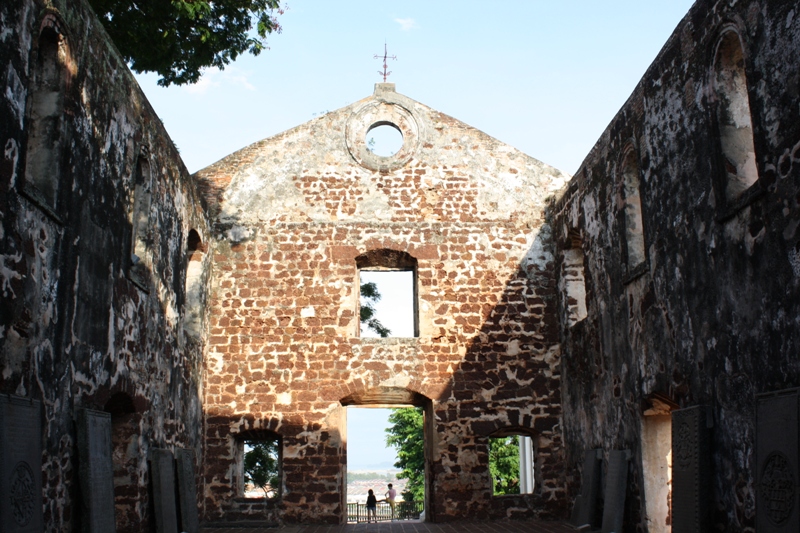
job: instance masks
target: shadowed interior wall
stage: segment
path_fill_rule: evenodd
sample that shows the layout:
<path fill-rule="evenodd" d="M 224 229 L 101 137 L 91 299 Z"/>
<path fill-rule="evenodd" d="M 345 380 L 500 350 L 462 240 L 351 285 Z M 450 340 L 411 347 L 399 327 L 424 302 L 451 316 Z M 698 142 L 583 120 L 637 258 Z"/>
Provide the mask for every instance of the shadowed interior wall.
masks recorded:
<path fill-rule="evenodd" d="M 186 270 L 186 238 L 191 227 L 205 233 L 208 223 L 201 199 L 166 132 L 97 20 L 83 1 L 20 1 L 0 3 L 0 55 L 5 88 L 0 99 L 0 306 L 0 393 L 41 400 L 42 410 L 44 530 L 77 532 L 85 523 L 78 480 L 78 444 L 74 417 L 80 408 L 106 410 L 112 414 L 112 437 L 118 532 L 148 530 L 152 514 L 149 492 L 148 452 L 154 448 L 191 448 L 202 461 L 201 432 L 202 344 L 184 336 L 182 311 Z M 141 257 L 142 270 L 131 272 L 133 252 Z M 118 398 L 128 398 L 122 409 Z"/>
<path fill-rule="evenodd" d="M 756 484 L 755 395 L 800 386 L 800 328 L 800 270 L 797 259 L 800 245 L 800 77 L 800 33 L 794 1 L 729 3 L 699 0 L 681 22 L 635 90 L 588 155 L 567 190 L 555 204 L 554 232 L 561 260 L 566 266 L 573 240 L 569 233 L 579 231 L 583 246 L 587 317 L 575 325 L 571 308 L 562 309 L 562 381 L 565 446 L 569 475 L 578 471 L 586 449 L 629 449 L 633 452 L 625 511 L 626 530 L 645 529 L 649 479 L 642 418 L 655 394 L 679 408 L 709 405 L 712 465 L 703 465 L 710 488 L 693 506 L 709 512 L 710 529 L 734 532 L 754 531 L 757 509 L 771 506 Z M 644 269 L 630 271 L 629 211 L 626 149 L 633 145 L 638 152 Z"/>

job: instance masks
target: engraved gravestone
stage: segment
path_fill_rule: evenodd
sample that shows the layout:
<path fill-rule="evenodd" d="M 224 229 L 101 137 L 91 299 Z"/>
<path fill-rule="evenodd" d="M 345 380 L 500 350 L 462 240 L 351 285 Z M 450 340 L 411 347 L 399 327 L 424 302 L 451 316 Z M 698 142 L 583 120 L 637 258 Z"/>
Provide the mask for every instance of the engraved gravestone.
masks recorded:
<path fill-rule="evenodd" d="M 176 456 L 180 513 L 181 531 L 188 533 L 198 533 L 199 527 L 194 462 L 194 455 L 191 450 L 181 449 L 176 449 Z"/>
<path fill-rule="evenodd" d="M 602 524 L 602 533 L 622 533 L 624 514 L 625 501 L 627 489 L 628 467 L 631 454 L 629 450 L 611 450 L 609 454 L 608 467 L 604 495 L 605 500 Z"/>
<path fill-rule="evenodd" d="M 39 533 L 43 532 L 42 498 L 41 431 L 40 402 L 12 396 L 0 396 L 0 531 L 7 533 Z"/>
<path fill-rule="evenodd" d="M 594 524 L 596 512 L 597 500 L 600 488 L 601 462 L 602 458 L 602 450 L 588 450 L 585 455 L 583 466 L 580 492 L 576 498 L 570 522 L 577 528 L 587 525 L 591 527 Z"/>
<path fill-rule="evenodd" d="M 710 425 L 705 405 L 672 411 L 672 452 L 673 456 L 672 475 L 672 533 L 706 532 L 709 504 L 707 498 L 709 490 L 710 470 Z"/>
<path fill-rule="evenodd" d="M 83 531 L 87 533 L 114 533 L 115 527 L 114 477 L 112 455 L 111 414 L 88 409 L 79 409 L 77 421 L 77 437 L 79 457 L 79 475 L 83 508 Z"/>
<path fill-rule="evenodd" d="M 150 449 L 149 460 L 151 468 L 151 477 L 156 533 L 177 533 L 177 511 L 175 497 L 175 483 L 173 455 L 171 451 L 162 449 Z"/>
<path fill-rule="evenodd" d="M 756 430 L 756 525 L 758 533 L 794 533 L 800 530 L 800 490 L 798 490 L 798 454 L 800 450 L 798 444 L 798 389 L 794 389 L 757 397 Z"/>

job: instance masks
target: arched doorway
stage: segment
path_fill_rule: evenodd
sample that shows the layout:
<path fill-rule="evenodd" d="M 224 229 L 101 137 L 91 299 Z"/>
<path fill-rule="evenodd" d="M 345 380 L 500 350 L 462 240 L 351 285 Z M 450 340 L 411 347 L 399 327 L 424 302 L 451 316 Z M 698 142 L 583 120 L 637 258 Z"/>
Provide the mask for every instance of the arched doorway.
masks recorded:
<path fill-rule="evenodd" d="M 339 401 L 344 408 L 343 429 L 348 427 L 347 414 L 350 409 L 359 408 L 386 408 L 391 409 L 400 408 L 419 409 L 421 414 L 423 463 L 424 491 L 422 505 L 410 502 L 398 503 L 393 512 L 388 506 L 383 516 L 379 513 L 379 519 L 384 520 L 418 519 L 419 511 L 424 511 L 427 517 L 431 517 L 430 502 L 434 501 L 432 492 L 433 488 L 431 480 L 433 416 L 432 403 L 430 399 L 421 394 L 405 389 L 397 387 L 377 387 L 353 394 Z M 358 521 L 361 516 L 356 509 L 364 509 L 348 503 L 348 521 Z M 378 500 L 384 499 L 384 494 L 390 481 L 386 480 L 374 489 Z M 341 489 L 346 502 L 350 501 L 347 492 L 347 475 L 344 475 Z M 347 450 L 350 436 L 348 429 L 344 431 L 344 443 Z M 353 512 L 357 513 L 355 520 L 350 516 Z M 398 499 L 402 495 L 398 491 Z"/>
<path fill-rule="evenodd" d="M 111 396 L 104 406 L 104 411 L 111 414 L 112 434 L 112 462 L 114 470 L 114 493 L 116 528 L 117 533 L 132 533 L 139 530 L 140 515 L 139 508 L 146 499 L 146 486 L 140 478 L 142 457 L 139 439 L 140 431 L 139 424 L 141 415 L 137 412 L 132 398 L 124 392 L 117 392 Z"/>

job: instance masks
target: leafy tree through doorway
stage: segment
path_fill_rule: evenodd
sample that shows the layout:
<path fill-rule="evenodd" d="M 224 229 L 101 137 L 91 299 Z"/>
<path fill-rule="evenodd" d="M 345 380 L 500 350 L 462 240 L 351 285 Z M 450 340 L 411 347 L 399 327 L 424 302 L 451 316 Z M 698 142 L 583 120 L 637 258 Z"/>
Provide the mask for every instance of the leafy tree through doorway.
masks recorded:
<path fill-rule="evenodd" d="M 404 501 L 424 501 L 425 487 L 425 477 L 424 468 L 425 464 L 424 449 L 423 422 L 424 418 L 421 407 L 393 409 L 388 419 L 391 426 L 386 429 L 387 436 L 386 441 L 388 446 L 394 446 L 397 450 L 397 462 L 393 465 L 402 471 L 396 476 L 400 479 L 408 479 L 405 490 L 402 494 Z"/>

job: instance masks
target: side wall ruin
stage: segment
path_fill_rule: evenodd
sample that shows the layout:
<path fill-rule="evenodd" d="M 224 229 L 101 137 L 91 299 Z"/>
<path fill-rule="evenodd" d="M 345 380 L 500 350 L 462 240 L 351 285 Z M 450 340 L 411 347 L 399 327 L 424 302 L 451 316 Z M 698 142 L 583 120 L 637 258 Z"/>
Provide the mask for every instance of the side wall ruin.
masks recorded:
<path fill-rule="evenodd" d="M 800 327 L 800 234 L 797 230 L 800 219 L 800 26 L 795 2 L 698 2 L 682 21 L 636 89 L 589 154 L 555 208 L 554 234 L 557 241 L 559 272 L 573 281 L 562 285 L 562 375 L 566 458 L 572 474 L 589 448 L 632 450 L 625 529 L 659 531 L 670 522 L 668 495 L 649 488 L 648 440 L 658 416 L 668 423 L 670 411 L 695 406 L 707 407 L 711 455 L 708 499 L 697 504 L 711 510 L 705 530 L 754 531 L 757 506 L 770 507 L 758 489 L 757 476 L 763 465 L 756 455 L 757 395 L 800 386 Z M 673 433 L 671 455 L 673 462 L 684 441 Z M 647 505 L 662 498 L 661 511 Z M 567 302 L 567 288 L 573 290 L 573 302 Z M 784 432 L 792 432 L 787 418 Z"/>
<path fill-rule="evenodd" d="M 148 455 L 153 448 L 188 448 L 201 461 L 202 386 L 203 360 L 201 340 L 183 331 L 187 297 L 186 272 L 191 258 L 207 266 L 208 257 L 202 253 L 209 227 L 202 203 L 176 150 L 132 76 L 95 17 L 83 2 L 25 0 L 0 3 L 0 63 L 5 84 L 0 107 L 0 295 L 0 394 L 41 401 L 43 528 L 48 531 L 78 531 L 87 517 L 81 509 L 86 496 L 80 490 L 76 420 L 79 409 L 90 408 L 111 414 L 117 506 L 117 531 L 150 531 L 154 514 L 148 495 L 149 476 Z M 20 433 L 8 437 L 22 446 L 37 446 Z M 208 270 L 200 268 L 198 285 L 187 289 L 199 294 Z M 194 249 L 187 249 L 187 239 L 194 230 Z M 11 528 L 11 518 L 1 518 Z"/>

